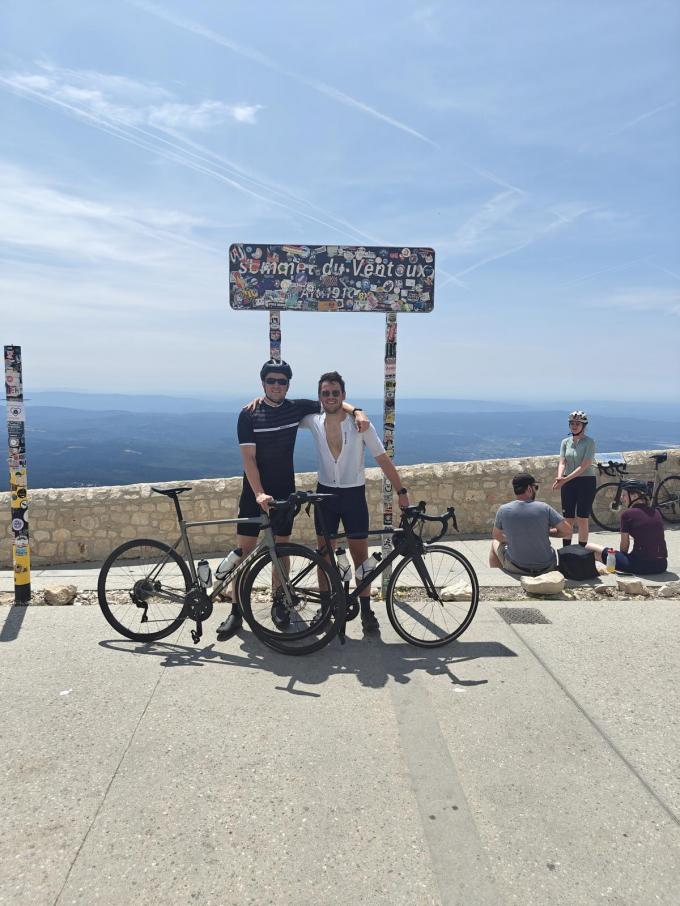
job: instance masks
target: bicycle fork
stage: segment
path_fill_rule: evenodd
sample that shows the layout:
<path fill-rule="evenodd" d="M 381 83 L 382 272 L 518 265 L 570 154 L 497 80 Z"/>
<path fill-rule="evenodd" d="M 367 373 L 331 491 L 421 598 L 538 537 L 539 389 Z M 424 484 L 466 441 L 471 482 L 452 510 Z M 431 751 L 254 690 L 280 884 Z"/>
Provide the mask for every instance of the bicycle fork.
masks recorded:
<path fill-rule="evenodd" d="M 441 605 L 442 605 L 441 599 L 437 593 L 429 573 L 424 563 L 421 552 L 419 551 L 414 554 L 414 563 L 416 567 L 416 570 L 429 598 L 436 601 Z"/>

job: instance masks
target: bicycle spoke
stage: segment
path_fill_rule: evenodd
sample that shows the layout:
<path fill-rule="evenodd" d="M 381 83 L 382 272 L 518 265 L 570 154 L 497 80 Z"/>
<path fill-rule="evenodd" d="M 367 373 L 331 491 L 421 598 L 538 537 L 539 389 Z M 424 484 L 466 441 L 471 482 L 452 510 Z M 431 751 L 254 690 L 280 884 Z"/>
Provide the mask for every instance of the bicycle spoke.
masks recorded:
<path fill-rule="evenodd" d="M 172 631 L 182 622 L 185 596 L 190 584 L 190 577 L 185 562 L 162 542 L 140 542 L 127 543 L 114 551 L 102 568 L 99 579 L 98 591 L 99 603 L 108 622 L 119 632 L 127 637 L 139 640 L 160 638 Z"/>
<path fill-rule="evenodd" d="M 408 557 L 401 561 L 395 570 L 388 594 L 388 615 L 398 633 L 412 643 L 426 647 L 443 644 L 461 634 L 474 616 L 478 598 L 478 586 L 476 577 L 471 567 L 463 557 L 449 548 L 434 547 L 423 550 L 422 561 L 437 598 L 431 598 L 417 568 L 415 558 Z"/>
<path fill-rule="evenodd" d="M 246 618 L 254 632 L 267 644 L 279 651 L 292 654 L 305 653 L 322 647 L 337 632 L 332 605 L 335 597 L 342 593 L 337 577 L 327 562 L 312 550 L 296 544 L 282 544 L 276 546 L 277 562 L 272 562 L 270 553 L 266 551 L 256 559 L 242 583 L 241 602 Z"/>

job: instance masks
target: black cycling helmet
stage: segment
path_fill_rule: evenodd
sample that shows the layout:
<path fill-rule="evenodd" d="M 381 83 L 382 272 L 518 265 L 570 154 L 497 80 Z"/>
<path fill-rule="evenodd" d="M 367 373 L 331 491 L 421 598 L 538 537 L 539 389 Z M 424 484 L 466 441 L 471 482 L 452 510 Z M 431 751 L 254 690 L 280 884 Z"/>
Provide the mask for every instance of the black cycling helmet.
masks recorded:
<path fill-rule="evenodd" d="M 260 379 L 264 380 L 268 373 L 282 373 L 287 377 L 289 381 L 292 379 L 292 369 L 284 360 L 270 359 L 262 366 L 260 373 Z"/>
<path fill-rule="evenodd" d="M 621 485 L 622 490 L 625 490 L 631 492 L 636 492 L 648 497 L 650 496 L 649 487 L 648 483 L 646 481 L 639 479 L 629 479 L 622 482 Z"/>

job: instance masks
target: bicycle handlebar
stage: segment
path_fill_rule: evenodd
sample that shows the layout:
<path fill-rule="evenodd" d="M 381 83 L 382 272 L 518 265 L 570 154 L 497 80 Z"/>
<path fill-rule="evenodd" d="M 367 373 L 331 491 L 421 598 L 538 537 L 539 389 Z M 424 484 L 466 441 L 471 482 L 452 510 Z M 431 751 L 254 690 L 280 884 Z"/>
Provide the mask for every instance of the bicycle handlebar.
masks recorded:
<path fill-rule="evenodd" d="M 453 525 L 454 530 L 458 532 L 458 526 L 455 514 L 455 508 L 452 506 L 447 508 L 446 512 L 436 516 L 429 516 L 425 514 L 426 505 L 426 501 L 420 501 L 417 506 L 411 506 L 403 509 L 403 518 L 412 518 L 414 525 L 416 521 L 427 522 L 437 522 L 441 523 L 441 531 L 432 538 L 428 540 L 428 544 L 434 543 L 449 533 L 449 522 Z"/>
<path fill-rule="evenodd" d="M 625 463 L 615 462 L 610 460 L 607 465 L 598 462 L 596 464 L 600 475 L 604 474 L 610 477 L 616 477 L 617 475 L 623 475 L 627 473 L 627 464 Z"/>
<path fill-rule="evenodd" d="M 294 508 L 296 516 L 305 503 L 309 505 L 320 503 L 325 499 L 336 496 L 332 494 L 317 493 L 306 491 L 297 491 L 290 494 L 288 498 L 284 500 L 273 500 L 269 502 L 269 510 L 290 508 Z"/>

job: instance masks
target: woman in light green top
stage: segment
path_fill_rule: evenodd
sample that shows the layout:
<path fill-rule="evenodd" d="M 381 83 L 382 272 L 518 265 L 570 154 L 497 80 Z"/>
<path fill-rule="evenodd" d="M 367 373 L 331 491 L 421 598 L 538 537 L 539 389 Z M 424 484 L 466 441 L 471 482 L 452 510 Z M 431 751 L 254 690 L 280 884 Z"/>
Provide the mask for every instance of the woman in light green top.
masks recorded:
<path fill-rule="evenodd" d="M 576 410 L 569 415 L 569 425 L 570 435 L 562 441 L 557 476 L 553 484 L 553 490 L 560 488 L 563 514 L 572 527 L 577 526 L 579 544 L 585 546 L 588 540 L 589 528 L 589 518 L 596 490 L 595 453 L 595 441 L 586 435 L 587 415 L 583 410 Z M 571 544 L 571 538 L 563 539 L 563 545 Z"/>

